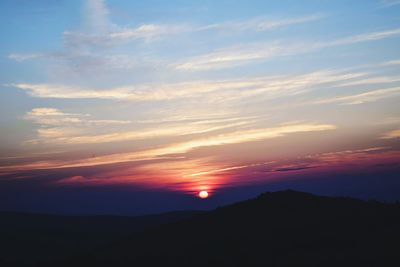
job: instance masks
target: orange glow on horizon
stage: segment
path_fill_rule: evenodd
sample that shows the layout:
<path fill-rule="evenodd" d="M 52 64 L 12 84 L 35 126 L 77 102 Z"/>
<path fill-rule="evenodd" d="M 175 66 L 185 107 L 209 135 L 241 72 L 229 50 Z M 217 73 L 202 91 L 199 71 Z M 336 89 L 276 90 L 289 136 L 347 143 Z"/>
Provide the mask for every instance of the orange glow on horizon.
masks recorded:
<path fill-rule="evenodd" d="M 212 157 L 196 159 L 179 159 L 156 162 L 144 162 L 135 166 L 127 166 L 116 169 L 104 170 L 93 175 L 83 175 L 78 173 L 52 183 L 64 186 L 69 185 L 85 186 L 94 185 L 101 185 L 106 186 L 110 185 L 127 186 L 131 185 L 137 187 L 158 190 L 165 190 L 178 192 L 203 199 L 212 196 L 216 191 L 228 187 L 235 187 L 244 185 L 270 182 L 292 177 L 299 174 L 306 174 L 315 175 L 325 173 L 330 173 L 334 170 L 338 172 L 349 172 L 349 170 L 363 170 L 372 165 L 381 164 L 389 165 L 398 162 L 400 156 L 400 152 L 390 150 L 386 147 L 369 147 L 362 149 L 335 151 L 309 155 L 292 159 L 258 162 L 236 162 L 232 163 L 218 162 Z"/>

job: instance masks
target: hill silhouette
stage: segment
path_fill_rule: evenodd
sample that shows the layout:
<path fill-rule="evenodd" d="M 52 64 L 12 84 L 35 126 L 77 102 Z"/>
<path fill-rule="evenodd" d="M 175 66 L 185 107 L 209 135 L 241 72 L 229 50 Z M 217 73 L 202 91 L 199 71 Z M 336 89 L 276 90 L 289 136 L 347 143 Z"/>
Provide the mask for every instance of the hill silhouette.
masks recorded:
<path fill-rule="evenodd" d="M 183 220 L 202 212 L 199 211 L 178 211 L 154 215 L 139 216 L 135 217 L 119 216 L 69 216 L 42 214 L 11 212 L 0 212 L 0 266 L 40 266 L 50 261 L 60 260 L 71 255 L 84 251 L 92 250 L 114 241 L 125 238 L 127 236 L 133 236 L 142 231 L 156 227 L 162 224 Z"/>
<path fill-rule="evenodd" d="M 386 204 L 375 202 L 369 202 L 348 198 L 321 197 L 291 190 L 271 193 L 265 193 L 256 198 L 216 209 L 212 211 L 191 215 L 179 221 L 171 222 L 144 229 L 142 232 L 125 236 L 102 246 L 84 251 L 70 258 L 51 262 L 48 266 L 185 266 L 400 266 L 400 260 L 398 254 L 400 246 L 400 206 L 396 204 Z"/>

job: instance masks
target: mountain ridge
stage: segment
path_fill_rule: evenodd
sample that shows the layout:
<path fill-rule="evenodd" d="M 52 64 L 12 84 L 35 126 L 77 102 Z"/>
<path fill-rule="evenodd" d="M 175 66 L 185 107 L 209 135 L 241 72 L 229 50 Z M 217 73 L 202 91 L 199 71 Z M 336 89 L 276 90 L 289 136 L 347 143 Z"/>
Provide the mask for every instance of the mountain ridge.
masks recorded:
<path fill-rule="evenodd" d="M 131 232 L 121 226 L 117 235 L 95 230 L 94 235 L 82 235 L 82 241 L 78 238 L 75 242 L 84 242 L 83 238 L 97 238 L 104 241 L 77 251 L 69 251 L 56 258 L 29 260 L 25 253 L 25 261 L 6 262 L 8 258 L 0 257 L 5 266 L 74 266 L 97 267 L 114 266 L 118 267 L 131 266 L 283 266 L 399 266 L 400 261 L 397 256 L 398 244 L 400 237 L 400 205 L 383 203 L 375 201 L 367 201 L 346 197 L 329 197 L 291 190 L 272 192 L 265 192 L 255 198 L 220 207 L 211 211 L 200 212 L 194 211 L 190 214 L 183 213 L 181 218 L 174 217 L 176 213 L 172 212 L 170 220 L 154 215 L 147 215 L 151 222 L 144 222 L 145 226 L 139 231 Z M 108 217 L 92 216 L 92 219 L 100 221 Z M 48 240 L 48 247 L 53 246 L 54 238 Z M 19 256 L 24 256 L 24 251 L 20 251 Z M 68 215 L 60 218 L 69 219 Z"/>
<path fill-rule="evenodd" d="M 76 258 L 64 265 L 85 266 L 131 266 L 135 264 L 142 266 L 312 266 L 395 266 L 390 264 L 396 260 L 397 241 L 400 236 L 398 226 L 400 222 L 400 209 L 399 205 L 365 201 L 343 197 L 322 197 L 295 191 L 285 191 L 261 194 L 256 198 L 232 204 L 171 224 L 161 225 L 155 229 L 144 232 L 134 238 L 127 238 L 92 254 Z"/>

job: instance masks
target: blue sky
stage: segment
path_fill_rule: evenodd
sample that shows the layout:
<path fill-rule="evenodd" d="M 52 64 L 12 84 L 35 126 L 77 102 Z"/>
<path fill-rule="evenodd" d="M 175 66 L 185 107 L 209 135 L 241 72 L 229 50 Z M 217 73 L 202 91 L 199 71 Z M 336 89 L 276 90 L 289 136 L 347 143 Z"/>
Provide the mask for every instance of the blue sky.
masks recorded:
<path fill-rule="evenodd" d="M 400 2 L 396 0 L 338 1 L 138 1 L 108 0 L 56 1 L 5 0 L 0 3 L 0 26 L 2 37 L 0 44 L 0 175 L 2 183 L 12 183 L 16 180 L 54 186 L 100 186 L 128 185 L 135 190 L 167 190 L 192 195 L 205 188 L 213 195 L 226 188 L 264 183 L 289 173 L 280 170 L 295 170 L 303 175 L 311 169 L 321 172 L 334 169 L 343 171 L 378 164 L 392 166 L 399 160 L 400 114 L 398 104 L 400 92 Z M 57 178 L 47 179 L 48 173 Z M 260 171 L 267 168 L 269 174 Z"/>

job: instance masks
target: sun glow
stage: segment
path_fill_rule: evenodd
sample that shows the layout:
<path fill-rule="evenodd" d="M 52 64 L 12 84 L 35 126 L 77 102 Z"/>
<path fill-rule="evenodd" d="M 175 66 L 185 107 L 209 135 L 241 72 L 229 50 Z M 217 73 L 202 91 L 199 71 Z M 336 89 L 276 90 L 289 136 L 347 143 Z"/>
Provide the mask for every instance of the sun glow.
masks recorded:
<path fill-rule="evenodd" d="M 207 191 L 200 191 L 198 195 L 199 197 L 203 199 L 208 198 L 209 195 Z"/>

